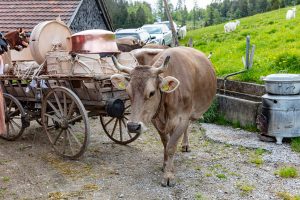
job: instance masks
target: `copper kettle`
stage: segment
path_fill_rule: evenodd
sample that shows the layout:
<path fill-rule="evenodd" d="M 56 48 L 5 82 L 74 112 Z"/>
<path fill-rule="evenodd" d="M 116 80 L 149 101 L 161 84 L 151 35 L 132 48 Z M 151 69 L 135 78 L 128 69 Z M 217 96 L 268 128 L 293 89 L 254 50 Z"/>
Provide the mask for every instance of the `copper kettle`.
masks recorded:
<path fill-rule="evenodd" d="M 67 38 L 67 48 L 71 53 L 90 54 L 111 54 L 120 53 L 117 46 L 116 42 L 115 35 L 113 32 L 105 30 L 98 29 L 94 29 L 92 30 L 87 30 L 79 32 L 74 34 L 69 38 Z"/>

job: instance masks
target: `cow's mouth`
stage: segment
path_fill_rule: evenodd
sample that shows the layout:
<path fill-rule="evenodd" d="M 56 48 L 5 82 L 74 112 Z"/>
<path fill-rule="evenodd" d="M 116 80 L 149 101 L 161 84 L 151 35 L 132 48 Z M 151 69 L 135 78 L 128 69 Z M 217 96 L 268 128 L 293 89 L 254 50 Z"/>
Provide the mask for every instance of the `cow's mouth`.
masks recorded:
<path fill-rule="evenodd" d="M 22 45 L 24 48 L 28 47 L 29 43 L 28 43 L 24 41 L 22 41 Z"/>

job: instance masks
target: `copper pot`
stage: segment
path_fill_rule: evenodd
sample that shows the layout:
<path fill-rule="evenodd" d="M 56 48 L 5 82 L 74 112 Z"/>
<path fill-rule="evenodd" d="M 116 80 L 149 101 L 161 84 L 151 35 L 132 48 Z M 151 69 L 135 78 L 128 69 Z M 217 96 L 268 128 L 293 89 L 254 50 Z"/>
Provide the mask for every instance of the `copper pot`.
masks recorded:
<path fill-rule="evenodd" d="M 115 34 L 112 32 L 104 30 L 96 29 L 92 30 L 90 30 L 82 31 L 72 35 L 70 38 L 67 38 L 68 44 L 68 48 L 71 52 L 75 53 L 88 54 L 110 54 L 119 53 L 115 38 Z"/>

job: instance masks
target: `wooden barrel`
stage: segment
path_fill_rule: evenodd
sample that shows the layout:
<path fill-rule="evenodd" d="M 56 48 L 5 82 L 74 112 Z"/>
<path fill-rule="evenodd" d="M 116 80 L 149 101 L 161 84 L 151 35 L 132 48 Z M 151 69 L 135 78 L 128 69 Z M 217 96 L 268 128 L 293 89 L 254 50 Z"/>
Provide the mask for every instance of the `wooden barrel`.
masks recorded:
<path fill-rule="evenodd" d="M 48 21 L 42 22 L 35 26 L 31 34 L 30 39 L 29 47 L 30 47 L 31 54 L 34 59 L 38 64 L 42 64 L 45 61 L 46 55 L 49 51 L 53 50 L 54 46 L 55 46 L 60 50 L 66 50 L 67 48 L 67 38 L 71 36 L 71 32 L 70 30 L 62 21 L 58 20 L 54 20 L 52 21 Z"/>

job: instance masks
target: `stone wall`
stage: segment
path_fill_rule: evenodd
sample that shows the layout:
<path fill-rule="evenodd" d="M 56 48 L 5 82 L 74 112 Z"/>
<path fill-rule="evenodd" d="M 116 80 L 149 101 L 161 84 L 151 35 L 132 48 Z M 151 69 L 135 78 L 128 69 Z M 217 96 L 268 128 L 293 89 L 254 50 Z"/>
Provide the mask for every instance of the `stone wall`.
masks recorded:
<path fill-rule="evenodd" d="M 83 1 L 79 9 L 70 26 L 71 29 L 73 33 L 74 33 L 85 30 L 94 29 L 108 29 L 104 22 L 103 16 L 101 11 L 99 7 L 97 4 L 96 0 L 83 0 Z"/>

